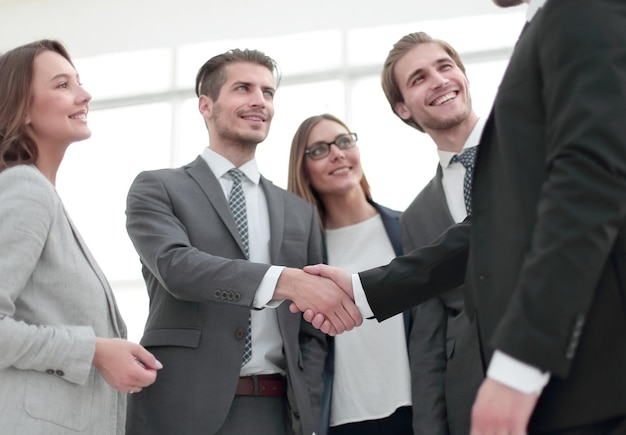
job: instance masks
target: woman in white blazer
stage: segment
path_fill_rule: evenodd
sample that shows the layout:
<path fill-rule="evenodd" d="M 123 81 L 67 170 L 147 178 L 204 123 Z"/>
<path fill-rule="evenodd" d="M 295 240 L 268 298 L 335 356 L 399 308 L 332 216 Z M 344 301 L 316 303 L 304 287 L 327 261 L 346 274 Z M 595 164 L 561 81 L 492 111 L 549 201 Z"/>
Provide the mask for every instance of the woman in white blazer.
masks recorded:
<path fill-rule="evenodd" d="M 87 139 L 91 134 L 87 124 L 88 105 L 91 97 L 82 87 L 68 53 L 60 42 L 42 40 L 13 49 L 0 56 L 0 425 L 2 433 L 31 435 L 78 434 L 123 434 L 126 410 L 126 393 L 136 392 L 153 383 L 160 363 L 140 345 L 125 340 L 126 330 L 108 283 L 68 216 L 54 186 L 57 171 L 67 148 L 73 142 Z"/>

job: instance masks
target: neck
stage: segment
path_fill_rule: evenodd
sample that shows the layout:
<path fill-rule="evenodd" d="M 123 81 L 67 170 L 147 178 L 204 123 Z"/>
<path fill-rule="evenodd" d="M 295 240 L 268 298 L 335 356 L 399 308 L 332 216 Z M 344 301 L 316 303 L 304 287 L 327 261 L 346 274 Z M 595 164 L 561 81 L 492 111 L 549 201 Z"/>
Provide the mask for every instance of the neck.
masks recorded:
<path fill-rule="evenodd" d="M 457 153 L 461 151 L 465 143 L 475 126 L 478 120 L 478 117 L 473 111 L 465 121 L 452 128 L 444 130 L 436 130 L 426 131 L 431 137 L 439 150 Z"/>
<path fill-rule="evenodd" d="M 64 148 L 61 152 L 53 154 L 51 153 L 40 152 L 35 164 L 39 171 L 50 181 L 52 185 L 56 185 L 56 176 L 64 155 L 65 150 Z"/>
<path fill-rule="evenodd" d="M 324 224 L 327 229 L 336 229 L 359 223 L 371 218 L 377 214 L 376 210 L 367 200 L 362 190 L 359 185 L 359 189 L 353 189 L 349 194 L 335 195 L 324 195 L 322 198 L 326 212 L 325 220 Z"/>
<path fill-rule="evenodd" d="M 238 167 L 255 158 L 256 144 L 242 144 L 238 143 L 222 144 L 218 143 L 218 144 L 211 142 L 209 148 L 227 159 L 237 167 Z"/>

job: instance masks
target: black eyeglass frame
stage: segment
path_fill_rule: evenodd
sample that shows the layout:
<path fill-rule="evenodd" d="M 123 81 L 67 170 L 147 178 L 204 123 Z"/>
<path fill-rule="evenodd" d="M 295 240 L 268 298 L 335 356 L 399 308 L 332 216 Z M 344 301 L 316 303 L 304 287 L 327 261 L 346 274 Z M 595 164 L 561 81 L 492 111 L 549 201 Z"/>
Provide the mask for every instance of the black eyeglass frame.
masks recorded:
<path fill-rule="evenodd" d="M 313 144 L 309 147 L 305 149 L 304 154 L 308 157 L 313 160 L 319 160 L 323 159 L 329 155 L 330 151 L 331 145 L 335 145 L 338 149 L 342 150 L 346 150 L 355 147 L 358 140 L 358 135 L 354 132 L 349 132 L 351 133 L 341 134 L 336 137 L 334 141 L 330 142 L 317 142 Z M 326 146 L 326 152 L 320 155 L 314 155 L 312 151 L 321 146 Z M 349 146 L 341 146 L 336 143 L 346 137 L 350 137 Z"/>

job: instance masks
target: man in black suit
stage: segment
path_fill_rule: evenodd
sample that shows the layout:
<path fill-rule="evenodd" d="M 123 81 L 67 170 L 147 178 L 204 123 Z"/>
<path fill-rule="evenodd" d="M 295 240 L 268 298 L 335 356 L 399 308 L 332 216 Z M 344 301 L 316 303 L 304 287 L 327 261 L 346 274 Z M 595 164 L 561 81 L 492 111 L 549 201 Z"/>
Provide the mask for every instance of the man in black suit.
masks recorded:
<path fill-rule="evenodd" d="M 472 412 L 472 434 L 511 433 L 626 434 L 626 177 L 626 3 L 622 0 L 529 0 L 528 23 L 520 37 L 502 81 L 480 143 L 474 175 L 471 221 L 452 226 L 435 244 L 394 260 L 390 265 L 360 273 L 353 292 L 364 316 L 374 314 L 380 321 L 465 281 L 468 314 L 477 320 L 484 359 L 489 365 L 487 377 L 480 389 Z M 333 276 L 350 293 L 351 277 L 338 269 L 315 266 L 310 272 Z M 308 310 L 305 317 L 325 331 L 341 332 L 341 327 Z M 519 5 L 521 0 L 493 0 L 501 6 Z M 468 265 L 465 276 L 458 272 L 462 264 Z"/>
<path fill-rule="evenodd" d="M 424 32 L 406 34 L 394 44 L 383 65 L 382 87 L 394 113 L 408 125 L 429 135 L 436 145 L 440 162 L 435 175 L 401 216 L 404 252 L 406 253 L 430 243 L 450 226 L 464 220 L 468 213 L 464 196 L 470 186 L 471 177 L 469 161 L 459 161 L 459 155 L 471 155 L 475 153 L 485 120 L 479 119 L 473 110 L 468 81 L 463 63 L 457 51 L 445 41 L 435 40 Z M 465 435 L 469 432 L 472 405 L 477 391 L 484 377 L 476 326 L 470 322 L 465 312 L 463 287 L 461 286 L 413 307 L 409 346 L 411 369 L 412 392 L 416 402 L 413 414 L 413 429 L 415 434 L 434 435 Z"/>

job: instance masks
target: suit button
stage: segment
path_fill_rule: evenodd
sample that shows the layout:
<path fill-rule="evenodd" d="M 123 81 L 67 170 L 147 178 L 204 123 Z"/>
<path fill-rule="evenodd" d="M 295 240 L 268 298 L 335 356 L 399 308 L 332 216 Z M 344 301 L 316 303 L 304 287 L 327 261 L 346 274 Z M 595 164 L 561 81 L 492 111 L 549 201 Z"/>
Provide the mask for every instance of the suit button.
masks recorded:
<path fill-rule="evenodd" d="M 56 370 L 55 373 L 58 376 L 63 376 L 65 375 L 64 371 L 60 370 Z"/>
<path fill-rule="evenodd" d="M 56 372 L 52 369 L 47 369 L 46 372 L 48 374 L 53 374 Z"/>
<path fill-rule="evenodd" d="M 230 301 L 234 300 L 234 296 L 235 297 L 233 292 L 228 292 L 227 299 Z"/>
<path fill-rule="evenodd" d="M 241 298 L 241 297 L 240 293 L 236 292 L 238 293 L 235 293 L 234 298 L 235 301 L 239 301 Z"/>
<path fill-rule="evenodd" d="M 241 328 L 237 328 L 235 333 L 235 337 L 237 340 L 241 340 L 245 338 L 247 333 L 247 331 Z"/>

